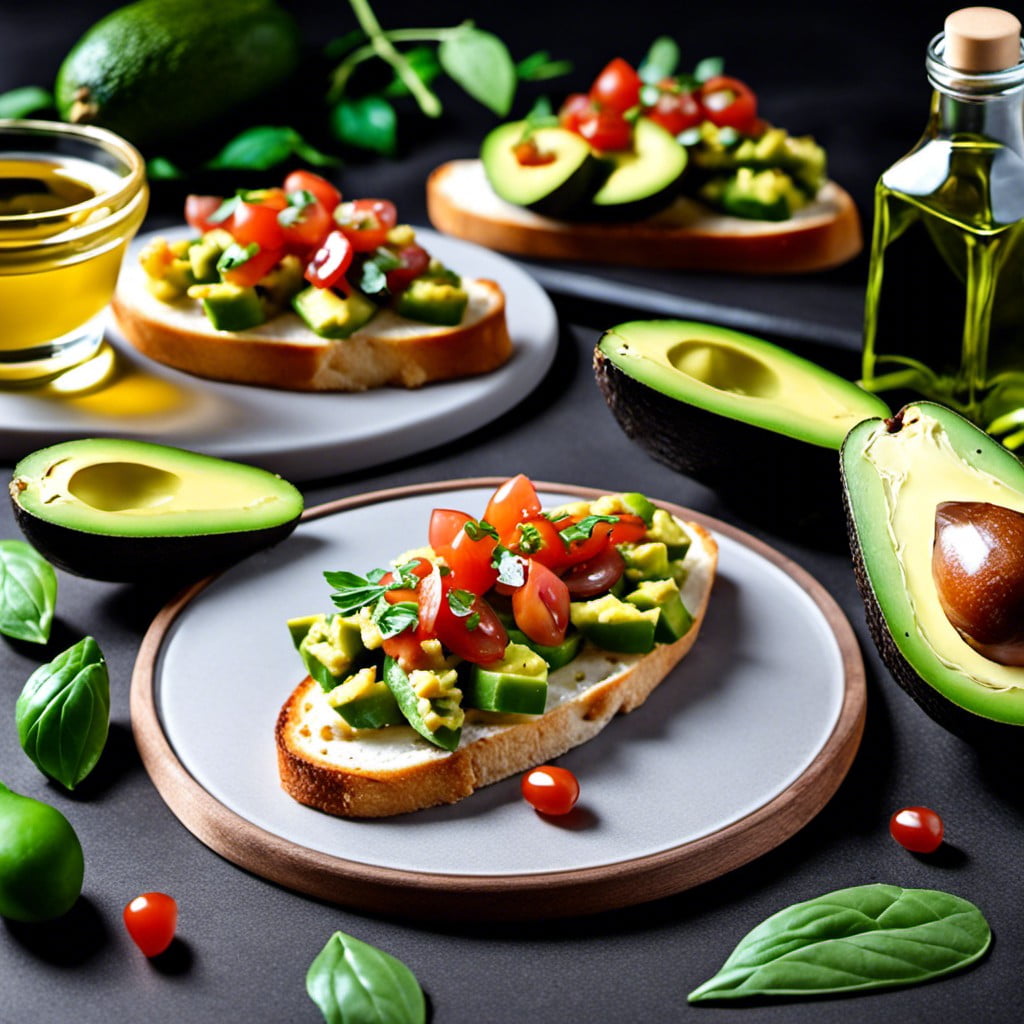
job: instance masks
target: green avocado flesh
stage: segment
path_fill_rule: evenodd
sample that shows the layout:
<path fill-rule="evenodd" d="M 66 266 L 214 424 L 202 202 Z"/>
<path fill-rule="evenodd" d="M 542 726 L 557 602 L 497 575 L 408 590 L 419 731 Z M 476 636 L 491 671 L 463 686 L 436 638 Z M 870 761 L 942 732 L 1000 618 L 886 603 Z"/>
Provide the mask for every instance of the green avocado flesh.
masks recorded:
<path fill-rule="evenodd" d="M 202 575 L 282 539 L 293 530 L 304 507 L 301 492 L 279 477 L 262 469 L 157 444 L 120 439 L 81 439 L 58 444 L 32 453 L 17 464 L 9 490 L 17 519 L 28 540 L 54 565 L 90 578 L 127 581 L 169 575 L 176 577 Z"/>
<path fill-rule="evenodd" d="M 981 718 L 1016 726 L 1024 724 L 1024 667 L 1006 666 L 990 660 L 969 646 L 944 615 L 931 572 L 936 506 L 945 501 L 982 501 L 1024 512 L 1024 464 L 980 429 L 945 407 L 923 402 L 907 406 L 891 420 L 862 422 L 851 431 L 842 448 L 841 460 L 844 490 L 852 528 L 850 540 L 873 639 L 893 676 L 931 715 L 955 731 L 969 734 Z"/>
<path fill-rule="evenodd" d="M 551 217 L 571 216 L 573 209 L 585 203 L 608 174 L 608 166 L 596 157 L 587 142 L 576 133 L 559 127 L 541 127 L 529 131 L 525 120 L 498 126 L 487 135 L 481 147 L 481 160 L 488 180 L 497 195 L 509 202 Z M 544 162 L 523 165 L 516 156 L 516 146 L 527 137 L 532 140 Z"/>

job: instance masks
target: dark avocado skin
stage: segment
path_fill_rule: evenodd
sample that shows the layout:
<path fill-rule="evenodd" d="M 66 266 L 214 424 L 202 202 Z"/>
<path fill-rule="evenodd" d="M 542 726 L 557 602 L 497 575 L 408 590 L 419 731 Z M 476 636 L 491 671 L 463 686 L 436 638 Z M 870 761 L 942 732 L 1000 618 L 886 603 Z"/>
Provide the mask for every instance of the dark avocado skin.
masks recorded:
<path fill-rule="evenodd" d="M 594 369 L 597 382 L 609 408 L 628 437 L 640 444 L 657 460 L 715 490 L 724 501 L 744 517 L 784 535 L 827 548 L 846 546 L 845 525 L 836 451 L 806 443 L 678 401 L 639 382 L 622 371 L 598 349 L 594 351 Z"/>
<path fill-rule="evenodd" d="M 860 543 L 856 520 L 849 496 L 849 482 L 845 462 L 841 460 L 840 467 L 844 511 L 855 578 L 865 609 L 865 617 L 869 631 L 883 663 L 899 686 L 939 725 L 973 746 L 997 751 L 1021 744 L 1024 734 L 1020 726 L 999 722 L 973 713 L 953 703 L 922 679 L 898 649 L 873 589 L 866 569 L 864 552 Z M 895 416 L 885 422 L 890 430 L 898 430 L 905 410 L 901 409 Z M 916 407 L 936 411 L 937 407 L 929 403 L 917 402 Z M 958 416 L 950 410 L 937 409 L 939 416 Z"/>
<path fill-rule="evenodd" d="M 296 527 L 299 518 L 271 527 L 244 532 L 168 537 L 127 537 L 88 533 L 41 520 L 25 510 L 12 499 L 16 522 L 26 538 L 54 567 L 85 578 L 113 582 L 185 583 L 221 570 L 260 550 L 284 540 Z"/>

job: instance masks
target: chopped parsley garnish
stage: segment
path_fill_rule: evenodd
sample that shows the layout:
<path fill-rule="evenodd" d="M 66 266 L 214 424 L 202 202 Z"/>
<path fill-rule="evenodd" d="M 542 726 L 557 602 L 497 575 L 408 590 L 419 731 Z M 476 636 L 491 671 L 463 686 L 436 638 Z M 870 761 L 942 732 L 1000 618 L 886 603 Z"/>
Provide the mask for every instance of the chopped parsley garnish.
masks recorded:
<path fill-rule="evenodd" d="M 378 601 L 372 614 L 372 619 L 379 629 L 383 638 L 387 639 L 417 625 L 419 609 L 415 602 L 399 602 L 394 604 L 390 603 L 382 596 Z"/>
<path fill-rule="evenodd" d="M 234 242 L 222 253 L 217 262 L 216 267 L 219 272 L 229 271 L 243 265 L 260 252 L 260 246 L 254 242 L 244 246 Z"/>
<path fill-rule="evenodd" d="M 316 201 L 316 197 L 307 190 L 299 190 L 286 193 L 286 197 L 289 205 L 284 209 L 278 212 L 277 219 L 280 225 L 287 227 L 303 222 L 306 218 L 307 211 Z"/>
<path fill-rule="evenodd" d="M 520 523 L 519 528 L 520 540 L 518 546 L 520 553 L 527 555 L 531 555 L 541 550 L 544 546 L 544 540 L 540 532 L 536 526 L 530 523 Z"/>
<path fill-rule="evenodd" d="M 367 605 L 377 604 L 386 591 L 401 589 L 414 589 L 418 584 L 419 580 L 412 568 L 418 564 L 419 559 L 414 559 L 399 566 L 392 570 L 393 580 L 385 585 L 380 582 L 390 571 L 378 568 L 369 571 L 365 577 L 346 571 L 324 573 L 325 580 L 336 592 L 331 599 L 344 615 L 351 615 Z"/>
<path fill-rule="evenodd" d="M 485 520 L 474 520 L 470 519 L 463 525 L 463 529 L 470 539 L 474 541 L 480 540 L 483 536 L 489 536 L 496 540 L 500 538 L 497 529 Z"/>

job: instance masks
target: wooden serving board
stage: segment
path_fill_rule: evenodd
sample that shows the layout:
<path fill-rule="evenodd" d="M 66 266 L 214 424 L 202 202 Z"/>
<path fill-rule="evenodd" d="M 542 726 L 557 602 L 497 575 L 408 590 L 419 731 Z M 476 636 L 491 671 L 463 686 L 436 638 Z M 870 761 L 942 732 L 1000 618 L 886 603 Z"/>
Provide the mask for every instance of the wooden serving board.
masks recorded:
<path fill-rule="evenodd" d="M 831 597 L 806 571 L 764 543 L 724 523 L 666 502 L 657 503 L 708 528 L 720 543 L 719 573 L 702 633 L 692 651 L 641 708 L 612 722 L 598 737 L 560 759 L 582 779 L 581 803 L 565 820 L 543 819 L 520 800 L 516 778 L 495 784 L 454 805 L 371 822 L 335 819 L 295 803 L 278 786 L 272 731 L 278 709 L 302 675 L 283 619 L 330 607 L 322 570 L 348 567 L 361 573 L 395 555 L 395 536 L 424 533 L 431 507 L 459 507 L 478 516 L 500 478 L 450 481 L 368 493 L 309 509 L 295 534 L 277 547 L 192 586 L 161 610 L 142 641 L 131 684 L 131 723 L 146 770 L 171 811 L 207 846 L 247 871 L 300 892 L 359 909 L 396 915 L 456 919 L 523 919 L 584 914 L 653 900 L 713 879 L 773 849 L 809 822 L 836 791 L 854 758 L 863 730 L 866 698 L 863 663 L 851 626 Z M 566 484 L 537 484 L 545 505 L 602 492 Z M 231 650 L 224 651 L 225 630 L 233 635 Z"/>

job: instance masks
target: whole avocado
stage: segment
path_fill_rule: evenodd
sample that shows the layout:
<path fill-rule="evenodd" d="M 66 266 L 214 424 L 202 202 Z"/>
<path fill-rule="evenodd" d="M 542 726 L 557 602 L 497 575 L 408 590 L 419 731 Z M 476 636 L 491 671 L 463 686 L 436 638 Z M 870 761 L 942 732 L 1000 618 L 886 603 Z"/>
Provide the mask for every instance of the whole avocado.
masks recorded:
<path fill-rule="evenodd" d="M 99 125 L 120 134 L 141 148 L 202 126 L 281 84 L 296 68 L 300 53 L 299 33 L 292 17 L 270 0 L 138 0 L 108 14 L 89 29 L 67 54 L 58 72 L 55 89 L 58 112 L 65 121 Z"/>

